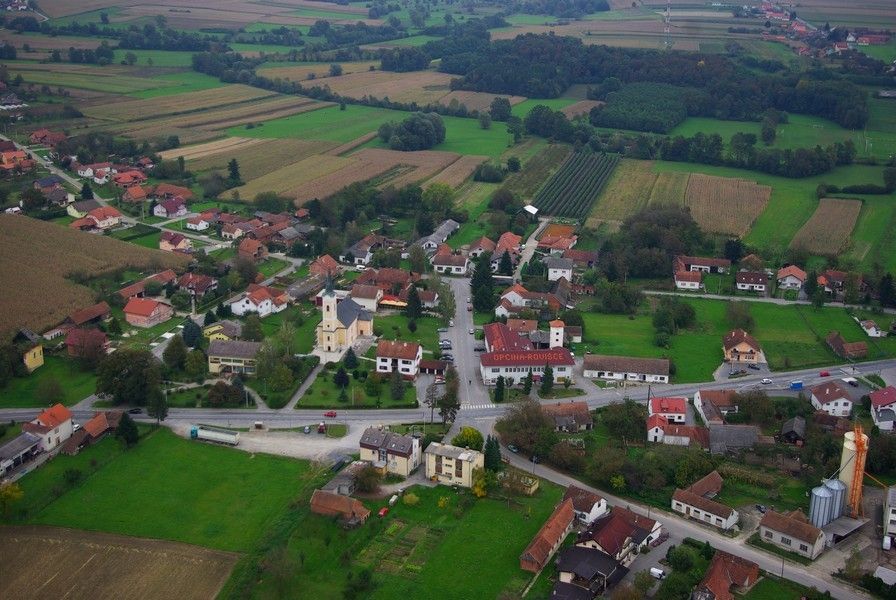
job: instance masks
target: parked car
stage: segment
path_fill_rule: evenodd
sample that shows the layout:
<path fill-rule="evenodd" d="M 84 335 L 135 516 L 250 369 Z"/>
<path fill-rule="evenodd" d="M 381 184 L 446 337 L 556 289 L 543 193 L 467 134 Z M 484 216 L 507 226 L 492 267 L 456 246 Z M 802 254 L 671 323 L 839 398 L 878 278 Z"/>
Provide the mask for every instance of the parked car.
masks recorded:
<path fill-rule="evenodd" d="M 436 384 L 445 384 L 445 380 L 444 376 L 438 375 L 437 375 L 434 380 L 435 385 Z"/>
<path fill-rule="evenodd" d="M 324 413 L 324 417 L 331 418 L 335 418 L 337 415 L 336 411 L 331 410 Z"/>
<path fill-rule="evenodd" d="M 444 354 L 441 356 L 441 360 L 451 362 L 453 362 L 453 355 L 449 354 Z"/>
<path fill-rule="evenodd" d="M 446 328 L 440 328 L 436 330 L 438 331 L 436 332 L 441 333 L 447 333 L 448 331 L 448 329 Z"/>
<path fill-rule="evenodd" d="M 752 363 L 748 365 L 748 369 L 749 368 L 753 370 L 760 370 L 760 366 L 757 364 Z"/>
<path fill-rule="evenodd" d="M 474 311 L 473 310 L 473 307 L 470 305 L 467 306 L 467 311 L 470 312 Z"/>
<path fill-rule="evenodd" d="M 303 432 L 306 434 L 310 434 L 310 426 L 307 426 L 307 425 L 303 428 Z"/>
<path fill-rule="evenodd" d="M 773 381 L 769 378 L 764 378 L 761 380 L 761 384 L 765 385 L 773 383 L 771 382 Z"/>
<path fill-rule="evenodd" d="M 469 330 L 469 334 L 471 335 L 475 335 L 475 328 L 470 328 Z"/>
<path fill-rule="evenodd" d="M 757 511 L 763 514 L 765 514 L 767 510 L 765 506 L 765 505 L 760 504 L 756 504 L 755 507 Z"/>
<path fill-rule="evenodd" d="M 830 376 L 830 372 L 828 371 L 821 371 L 819 374 L 820 377 L 828 377 Z"/>
<path fill-rule="evenodd" d="M 858 382 L 855 378 L 847 377 L 848 378 L 843 378 L 842 381 L 853 387 L 858 387 Z"/>
<path fill-rule="evenodd" d="M 666 577 L 666 573 L 662 569 L 655 567 L 650 567 L 650 574 L 655 578 L 661 580 Z"/>
<path fill-rule="evenodd" d="M 128 412 L 130 414 L 142 414 L 142 408 L 131 408 L 133 409 L 129 409 Z"/>
<path fill-rule="evenodd" d="M 449 327 L 453 327 L 454 325 L 454 321 L 453 319 L 449 319 L 449 324 L 448 322 Z"/>
<path fill-rule="evenodd" d="M 378 516 L 382 518 L 386 516 L 389 512 L 389 507 L 382 507 L 378 512 Z"/>
<path fill-rule="evenodd" d="M 510 452 L 514 453 L 518 453 L 519 451 L 518 447 L 512 444 L 508 444 L 507 447 Z"/>

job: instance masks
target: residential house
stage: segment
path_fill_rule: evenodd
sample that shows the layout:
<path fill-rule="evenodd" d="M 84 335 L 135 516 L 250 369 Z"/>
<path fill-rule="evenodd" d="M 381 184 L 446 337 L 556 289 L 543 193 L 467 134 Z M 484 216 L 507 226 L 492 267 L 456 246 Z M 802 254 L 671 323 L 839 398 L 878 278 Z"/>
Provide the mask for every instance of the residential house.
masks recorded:
<path fill-rule="evenodd" d="M 135 297 L 130 299 L 123 309 L 126 321 L 130 324 L 139 327 L 148 328 L 166 322 L 174 316 L 174 310 L 170 304 L 152 299 Z"/>
<path fill-rule="evenodd" d="M 571 499 L 577 520 L 587 525 L 589 525 L 607 513 L 608 507 L 606 499 L 595 493 L 573 485 L 566 488 L 563 500 Z"/>
<path fill-rule="evenodd" d="M 252 313 L 256 314 L 261 318 L 267 317 L 268 315 L 281 312 L 288 307 L 289 297 L 285 290 L 254 284 L 250 284 L 246 291 L 236 300 L 230 303 L 231 310 L 234 315 L 241 316 Z"/>
<path fill-rule="evenodd" d="M 676 271 L 674 274 L 674 281 L 676 289 L 683 290 L 699 290 L 702 286 L 702 271 Z"/>
<path fill-rule="evenodd" d="M 582 269 L 589 269 L 594 267 L 597 263 L 599 256 L 597 252 L 577 249 L 569 249 L 564 251 L 562 257 L 566 259 L 571 259 L 577 268 Z"/>
<path fill-rule="evenodd" d="M 54 147 L 59 143 L 67 138 L 66 134 L 62 132 L 54 132 L 44 128 L 41 128 L 32 133 L 29 138 L 30 144 L 40 144 Z"/>
<path fill-rule="evenodd" d="M 583 532 L 578 535 L 575 545 L 583 547 L 599 549 L 612 557 L 624 566 L 628 566 L 636 557 L 639 551 L 646 547 L 661 535 L 661 525 L 656 521 L 637 514 L 620 506 L 614 506 L 608 515 L 596 520 Z"/>
<path fill-rule="evenodd" d="M 767 288 L 767 275 L 761 271 L 740 271 L 735 274 L 736 289 L 742 291 L 749 291 L 765 293 Z"/>
<path fill-rule="evenodd" d="M 553 290 L 549 292 L 531 292 L 520 284 L 514 284 L 506 289 L 502 293 L 495 311 L 496 316 L 509 318 L 525 310 L 541 311 L 546 310 L 554 313 L 570 306 L 570 286 L 568 280 L 562 278 L 554 282 Z"/>
<path fill-rule="evenodd" d="M 545 227 L 542 231 L 538 241 L 538 249 L 552 254 L 556 253 L 559 254 L 573 247 L 576 243 L 575 226 L 556 223 L 551 223 Z"/>
<path fill-rule="evenodd" d="M 261 343 L 249 341 L 211 339 L 207 350 L 209 374 L 238 373 L 253 375 L 256 371 L 256 357 L 261 347 Z"/>
<path fill-rule="evenodd" d="M 823 551 L 825 543 L 825 535 L 822 530 L 812 525 L 801 511 L 797 510 L 789 513 L 780 513 L 769 509 L 761 519 L 759 529 L 760 539 L 766 543 L 771 544 L 813 560 Z"/>
<path fill-rule="evenodd" d="M 45 195 L 48 202 L 53 205 L 62 207 L 67 205 L 74 200 L 74 194 L 68 193 L 62 188 L 55 188 Z"/>
<path fill-rule="evenodd" d="M 885 337 L 889 334 L 885 329 L 881 329 L 874 320 L 862 320 L 857 322 L 868 337 L 878 338 Z"/>
<path fill-rule="evenodd" d="M 122 288 L 117 292 L 120 297 L 125 300 L 135 297 L 143 297 L 145 294 L 145 288 L 148 282 L 157 282 L 161 287 L 177 281 L 177 274 L 172 269 L 166 269 Z"/>
<path fill-rule="evenodd" d="M 58 403 L 43 411 L 32 421 L 22 424 L 21 429 L 23 433 L 28 433 L 40 438 L 39 451 L 48 452 L 54 449 L 71 437 L 73 430 L 72 413 L 64 406 Z"/>
<path fill-rule="evenodd" d="M 522 241 L 522 237 L 511 232 L 506 232 L 501 235 L 496 243 L 494 251 L 491 258 L 491 271 L 496 272 L 499 268 L 501 259 L 506 251 L 514 265 L 519 261 Z"/>
<path fill-rule="evenodd" d="M 344 523 L 352 526 L 365 523 L 371 512 L 358 500 L 347 496 L 318 489 L 313 492 L 310 503 L 311 510 L 313 513 L 329 517 L 337 517 Z"/>
<path fill-rule="evenodd" d="M 417 294 L 424 309 L 433 310 L 437 309 L 439 304 L 439 298 L 438 293 L 433 290 L 417 289 Z M 394 296 L 389 295 L 388 299 L 392 304 L 393 308 L 403 308 L 407 306 L 407 299 L 411 286 L 408 286 L 406 289 L 402 290 L 398 296 L 398 301 L 394 301 Z M 385 293 L 383 298 L 386 299 Z"/>
<path fill-rule="evenodd" d="M 177 279 L 177 285 L 180 290 L 188 292 L 192 296 L 200 298 L 211 292 L 217 291 L 218 281 L 214 278 L 200 273 L 192 272 L 188 272 Z"/>
<path fill-rule="evenodd" d="M 426 251 L 435 251 L 439 245 L 445 243 L 450 235 L 460 228 L 460 224 L 452 219 L 447 219 L 438 225 L 435 229 L 432 234 L 423 237 L 415 242 L 415 245 L 419 245 Z"/>
<path fill-rule="evenodd" d="M 715 423 L 720 424 L 724 423 L 724 416 L 730 413 L 737 413 L 739 409 L 737 390 L 729 389 L 727 390 L 698 390 L 694 396 L 694 406 L 704 423 L 711 424 Z"/>
<path fill-rule="evenodd" d="M 66 211 L 68 215 L 77 219 L 85 217 L 91 211 L 102 206 L 95 200 L 81 200 L 70 204 L 67 206 Z"/>
<path fill-rule="evenodd" d="M 687 405 L 687 399 L 682 397 L 652 397 L 648 403 L 649 415 L 659 414 L 665 418 L 669 423 L 685 423 L 686 419 Z"/>
<path fill-rule="evenodd" d="M 99 206 L 101 207 L 89 211 L 85 217 L 75 220 L 69 226 L 76 229 L 88 230 L 95 229 L 103 231 L 118 226 L 120 223 L 123 215 L 116 209 L 110 206 Z"/>
<path fill-rule="evenodd" d="M 712 499 L 721 492 L 723 481 L 718 471 L 713 471 L 686 489 L 676 489 L 673 494 L 671 504 L 672 510 L 695 520 L 712 525 L 726 531 L 732 528 L 737 524 L 739 516 L 736 510 Z"/>
<path fill-rule="evenodd" d="M 140 204 L 148 199 L 149 195 L 148 189 L 140 185 L 133 185 L 128 187 L 122 195 L 122 200 L 130 204 Z"/>
<path fill-rule="evenodd" d="M 736 329 L 729 332 L 723 336 L 723 345 L 724 361 L 732 363 L 747 363 L 756 364 L 765 362 L 764 354 L 757 340 L 743 329 Z"/>
<path fill-rule="evenodd" d="M 893 431 L 896 418 L 896 389 L 892 386 L 888 386 L 884 388 L 870 392 L 871 410 L 873 421 L 880 431 Z"/>
<path fill-rule="evenodd" d="M 693 426 L 670 423 L 665 417 L 659 414 L 655 414 L 648 417 L 646 424 L 648 441 L 668 445 L 686 446 L 695 445 L 705 449 L 709 449 L 709 431 L 704 427 Z"/>
<path fill-rule="evenodd" d="M 4 477 L 23 464 L 27 462 L 40 452 L 41 438 L 36 435 L 29 433 L 22 433 L 11 440 L 0 446 L 0 477 Z"/>
<path fill-rule="evenodd" d="M 709 424 L 709 449 L 712 454 L 724 454 L 730 452 L 737 452 L 754 447 L 760 440 L 761 432 L 757 426 L 747 425 Z"/>
<path fill-rule="evenodd" d="M 242 325 L 240 322 L 231 320 L 221 320 L 208 325 L 203 328 L 203 335 L 210 340 L 223 340 L 221 341 L 235 340 L 241 337 Z"/>
<path fill-rule="evenodd" d="M 590 430 L 593 428 L 593 419 L 586 402 L 582 401 L 570 401 L 551 404 L 544 404 L 541 406 L 542 410 L 554 423 L 555 431 L 562 432 L 572 433 Z"/>
<path fill-rule="evenodd" d="M 192 248 L 192 240 L 180 233 L 169 231 L 163 231 L 160 237 L 159 244 L 159 249 L 163 251 L 174 252 L 189 252 Z"/>
<path fill-rule="evenodd" d="M 185 200 L 180 197 L 173 197 L 173 198 L 161 200 L 153 209 L 153 214 L 158 217 L 170 219 L 186 215 L 188 211 Z"/>
<path fill-rule="evenodd" d="M 66 335 L 65 342 L 68 356 L 75 358 L 86 358 L 104 355 L 108 351 L 109 345 L 109 341 L 106 333 L 98 329 L 90 328 L 73 328 L 68 331 Z"/>
<path fill-rule="evenodd" d="M 366 269 L 355 281 L 356 284 L 373 285 L 380 287 L 383 291 L 385 295 L 397 295 L 406 290 L 409 285 L 420 280 L 420 275 L 415 273 L 394 268 L 382 268 L 380 269 Z"/>
<path fill-rule="evenodd" d="M 268 252 L 266 247 L 262 243 L 257 240 L 246 238 L 241 240 L 238 246 L 238 256 L 241 258 L 246 258 L 255 262 L 263 260 L 267 257 Z"/>
<path fill-rule="evenodd" d="M 422 358 L 422 345 L 416 343 L 387 340 L 380 340 L 377 345 L 376 356 L 376 372 L 381 373 L 391 373 L 397 370 L 404 378 L 415 379 L 419 371 L 419 365 Z"/>
<path fill-rule="evenodd" d="M 31 373 L 40 367 L 44 365 L 44 356 L 42 343 L 42 338 L 34 332 L 28 329 L 21 329 L 12 340 L 17 350 L 22 355 L 22 361 L 28 373 Z"/>
<path fill-rule="evenodd" d="M 794 289 L 798 290 L 802 288 L 807 278 L 807 273 L 794 264 L 789 266 L 779 269 L 777 273 L 777 285 L 779 289 Z"/>
<path fill-rule="evenodd" d="M 832 331 L 827 336 L 826 341 L 828 345 L 837 356 L 849 360 L 863 359 L 867 356 L 868 350 L 866 342 L 847 342 L 838 331 Z"/>
<path fill-rule="evenodd" d="M 17 171 L 22 172 L 27 171 L 34 167 L 34 161 L 30 159 L 28 154 L 22 150 L 0 151 L 0 169 L 7 171 Z"/>
<path fill-rule="evenodd" d="M 438 253 L 433 256 L 431 261 L 436 272 L 441 274 L 460 275 L 466 275 L 469 267 L 469 261 L 467 257 L 460 254 L 442 253 Z"/>
<path fill-rule="evenodd" d="M 322 319 L 316 328 L 315 335 L 316 342 L 314 353 L 321 358 L 322 362 L 337 361 L 344 355 L 348 348 L 353 346 L 361 336 L 372 336 L 373 320 L 371 314 L 353 300 L 349 298 L 339 302 L 332 287 L 328 285 L 322 298 Z"/>
<path fill-rule="evenodd" d="M 548 271 L 547 277 L 548 281 L 555 281 L 561 278 L 571 281 L 575 264 L 572 259 L 553 256 L 549 256 L 542 261 Z"/>
<path fill-rule="evenodd" d="M 806 421 L 804 417 L 798 415 L 784 422 L 781 428 L 780 435 L 781 440 L 787 443 L 792 444 L 800 445 L 806 440 Z"/>
<path fill-rule="evenodd" d="M 565 499 L 557 507 L 521 555 L 520 560 L 520 569 L 534 573 L 541 571 L 548 563 L 553 553 L 557 550 L 571 528 L 574 520 L 575 515 L 572 499 Z"/>
<path fill-rule="evenodd" d="M 312 261 L 309 266 L 309 274 L 323 277 L 337 278 L 341 272 L 341 268 L 337 262 L 330 255 L 325 254 Z"/>
<path fill-rule="evenodd" d="M 203 215 L 198 215 L 187 220 L 185 224 L 186 229 L 193 231 L 204 231 L 210 228 L 210 223 L 207 217 Z"/>
<path fill-rule="evenodd" d="M 589 379 L 599 379 L 653 383 L 669 383 L 670 364 L 668 359 L 640 358 L 591 354 L 585 354 L 583 368 L 583 376 Z"/>
<path fill-rule="evenodd" d="M 160 183 L 153 188 L 152 195 L 158 199 L 169 199 L 178 197 L 182 199 L 186 202 L 190 201 L 194 195 L 192 191 L 188 188 L 167 183 Z"/>
<path fill-rule="evenodd" d="M 66 320 L 66 324 L 74 326 L 83 326 L 93 324 L 98 324 L 103 321 L 107 320 L 110 316 L 111 310 L 107 302 L 103 301 L 94 305 L 77 311 L 71 314 Z"/>
<path fill-rule="evenodd" d="M 401 435 L 369 426 L 364 432 L 360 440 L 360 459 L 371 463 L 382 471 L 400 476 L 407 477 L 420 466 L 422 459 L 420 441 L 417 437 L 406 435 Z"/>
<path fill-rule="evenodd" d="M 546 365 L 553 369 L 553 376 L 555 381 L 573 380 L 573 369 L 575 362 L 569 350 L 565 348 L 554 348 L 544 350 L 512 351 L 505 351 L 485 352 L 480 355 L 480 374 L 485 385 L 494 385 L 499 377 L 503 377 L 508 386 L 521 381 L 531 372 L 535 381 L 540 381 Z"/>
<path fill-rule="evenodd" d="M 706 273 L 725 273 L 731 268 L 731 261 L 727 259 L 679 255 L 674 259 L 673 272 L 684 271 L 700 271 Z"/>
<path fill-rule="evenodd" d="M 853 404 L 849 393 L 845 387 L 838 381 L 829 381 L 810 388 L 811 393 L 810 400 L 813 408 L 825 412 L 830 415 L 835 416 L 849 417 L 851 413 Z"/>
<path fill-rule="evenodd" d="M 138 186 L 147 180 L 147 177 L 142 171 L 132 169 L 114 174 L 112 180 L 117 187 L 126 189 L 134 186 Z"/>
<path fill-rule="evenodd" d="M 372 259 L 373 255 L 376 251 L 393 245 L 393 242 L 382 236 L 372 233 L 367 235 L 345 250 L 340 257 L 341 261 L 356 265 L 368 265 Z"/>
<path fill-rule="evenodd" d="M 558 583 L 577 587 L 586 592 L 588 598 L 592 598 L 608 589 L 623 578 L 628 572 L 627 568 L 622 566 L 608 554 L 598 549 L 581 546 L 569 546 L 560 551 L 557 561 Z M 566 593 L 562 587 L 560 593 Z"/>
<path fill-rule="evenodd" d="M 49 175 L 33 182 L 33 188 L 41 192 L 45 195 L 53 189 L 59 188 L 63 187 L 64 182 L 58 175 Z"/>
<path fill-rule="evenodd" d="M 473 470 L 478 469 L 484 469 L 484 454 L 478 451 L 432 441 L 427 447 L 424 453 L 425 457 L 425 478 L 447 485 L 455 485 L 470 488 L 473 484 Z"/>
<path fill-rule="evenodd" d="M 383 298 L 383 290 L 377 286 L 358 284 L 354 284 L 351 289 L 349 295 L 352 299 L 366 310 L 372 313 L 376 312 L 379 303 Z"/>
<path fill-rule="evenodd" d="M 223 223 L 221 230 L 221 238 L 228 240 L 234 240 L 244 236 L 247 232 L 251 230 L 251 226 L 244 222 L 240 222 L 238 223 Z"/>
<path fill-rule="evenodd" d="M 494 254 L 496 249 L 496 243 L 487 237 L 482 237 L 469 244 L 468 255 L 471 258 L 476 258 L 485 253 Z"/>
<path fill-rule="evenodd" d="M 751 561 L 720 550 L 716 550 L 703 579 L 697 586 L 692 596 L 693 600 L 734 600 L 743 596 L 758 580 L 760 575 L 758 565 Z M 733 595 L 732 590 L 738 591 L 738 596 Z"/>
<path fill-rule="evenodd" d="M 101 162 L 85 165 L 77 165 L 76 170 L 79 177 L 88 178 L 95 178 L 101 171 L 105 176 L 105 173 L 113 170 L 113 166 L 111 162 Z"/>

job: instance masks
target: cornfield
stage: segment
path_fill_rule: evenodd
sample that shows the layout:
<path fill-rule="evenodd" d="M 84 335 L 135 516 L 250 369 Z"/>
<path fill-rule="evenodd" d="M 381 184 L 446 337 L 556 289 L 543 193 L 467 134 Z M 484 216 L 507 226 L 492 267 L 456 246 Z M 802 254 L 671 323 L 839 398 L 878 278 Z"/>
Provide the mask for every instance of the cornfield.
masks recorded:
<path fill-rule="evenodd" d="M 834 256 L 844 249 L 848 243 L 862 208 L 862 201 L 851 199 L 840 199 L 826 198 L 820 200 L 818 206 L 811 217 L 800 229 L 790 243 L 790 248 L 800 248 L 817 255 Z"/>

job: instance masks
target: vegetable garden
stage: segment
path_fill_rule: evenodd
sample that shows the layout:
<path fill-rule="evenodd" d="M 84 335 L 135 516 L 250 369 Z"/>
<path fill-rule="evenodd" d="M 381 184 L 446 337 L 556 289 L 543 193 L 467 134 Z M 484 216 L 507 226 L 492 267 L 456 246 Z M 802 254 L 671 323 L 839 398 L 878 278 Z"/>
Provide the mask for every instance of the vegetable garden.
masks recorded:
<path fill-rule="evenodd" d="M 619 160 L 619 155 L 601 155 L 578 152 L 571 156 L 537 194 L 532 203 L 544 213 L 560 216 L 581 218 L 587 215 L 593 203 L 608 180 Z"/>

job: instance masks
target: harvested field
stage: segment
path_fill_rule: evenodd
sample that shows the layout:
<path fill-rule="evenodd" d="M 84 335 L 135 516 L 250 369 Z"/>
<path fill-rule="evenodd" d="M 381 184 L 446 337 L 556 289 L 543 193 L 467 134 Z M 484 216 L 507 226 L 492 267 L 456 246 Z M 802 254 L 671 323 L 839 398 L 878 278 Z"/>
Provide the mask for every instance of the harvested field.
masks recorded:
<path fill-rule="evenodd" d="M 502 97 L 507 98 L 512 106 L 521 103 L 527 99 L 521 96 L 510 96 L 480 92 L 455 90 L 440 98 L 439 103 L 445 105 L 449 105 L 452 100 L 457 100 L 459 104 L 463 104 L 470 111 L 474 110 L 481 111 L 488 110 L 493 100 L 498 97 Z"/>
<path fill-rule="evenodd" d="M 76 274 L 87 277 L 95 277 L 126 267 L 141 269 L 162 266 L 181 269 L 189 262 L 189 258 L 138 246 L 103 236 L 94 235 L 23 216 L 0 214 L 0 255 L 5 259 L 0 262 L 0 277 L 5 284 L 0 291 L 0 304 L 4 309 L 0 315 L 0 333 L 7 333 L 19 327 L 25 326 L 39 332 L 59 323 L 70 313 L 95 303 L 93 291 L 68 279 Z M 27 264 L 29 269 L 20 268 Z"/>
<path fill-rule="evenodd" d="M 130 597 L 204 599 L 215 597 L 225 583 L 238 559 L 238 554 L 174 542 L 144 539 L 110 534 L 40 526 L 12 526 L 0 528 L 0 547 L 4 548 L 3 574 L 0 578 L 0 595 L 7 598 L 27 599 L 52 598 L 85 599 Z"/>
<path fill-rule="evenodd" d="M 489 158 L 487 156 L 465 155 L 460 158 L 430 180 L 431 183 L 444 183 L 454 188 L 458 187 L 471 177 L 478 166 Z"/>
<path fill-rule="evenodd" d="M 226 152 L 234 152 L 263 142 L 264 140 L 257 138 L 228 137 L 223 139 L 193 146 L 177 148 L 160 152 L 159 155 L 162 160 L 172 160 L 181 157 L 188 161 L 203 158 L 208 156 Z"/>
<path fill-rule="evenodd" d="M 690 173 L 681 173 L 665 172 L 657 174 L 657 176 L 650 194 L 649 204 L 681 204 L 685 203 L 687 189 Z"/>
<path fill-rule="evenodd" d="M 820 200 L 818 206 L 812 216 L 800 229 L 794 237 L 790 244 L 791 248 L 803 249 L 815 255 L 833 256 L 844 250 L 847 245 L 860 213 L 863 204 L 861 200 L 825 198 Z"/>
<path fill-rule="evenodd" d="M 432 71 L 422 71 L 402 73 L 379 71 L 366 71 L 334 77 L 329 77 L 309 82 L 309 86 L 327 87 L 334 92 L 347 97 L 360 98 L 366 95 L 381 98 L 387 97 L 393 101 L 404 102 L 416 102 L 421 105 L 437 102 L 450 91 L 449 85 L 452 78 L 449 74 Z"/>
<path fill-rule="evenodd" d="M 582 100 L 565 107 L 560 111 L 570 119 L 583 115 L 587 116 L 592 109 L 599 106 L 602 106 L 604 103 L 600 101 L 590 100 Z"/>
<path fill-rule="evenodd" d="M 315 84 L 308 76 L 314 74 L 315 79 L 321 79 L 329 77 L 330 63 L 315 63 L 311 64 L 298 64 L 291 66 L 262 67 L 258 73 L 270 78 L 278 78 L 301 82 L 306 82 L 309 86 Z M 370 71 L 370 67 L 379 68 L 380 61 L 354 61 L 337 63 L 343 68 L 343 75 Z"/>
<path fill-rule="evenodd" d="M 692 216 L 704 232 L 733 235 L 741 237 L 747 234 L 756 218 L 761 214 L 767 205 L 771 194 L 771 187 L 759 185 L 755 182 L 736 178 L 721 177 L 692 173 L 688 181 L 686 196 L 686 204 L 690 207 Z"/>
<path fill-rule="evenodd" d="M 355 139 L 340 145 L 328 151 L 327 154 L 338 156 L 347 153 L 364 144 L 376 138 L 378 134 L 377 130 L 363 135 Z"/>
<path fill-rule="evenodd" d="M 311 182 L 355 163 L 353 159 L 332 156 L 315 154 L 315 155 L 289 164 L 248 182 L 244 185 L 236 188 L 242 198 L 253 198 L 261 192 L 272 191 L 290 196 L 294 196 L 299 188 L 304 189 L 305 185 Z M 227 193 L 232 195 L 232 189 Z"/>
<path fill-rule="evenodd" d="M 322 153 L 335 142 L 328 142 L 290 139 L 260 140 L 264 144 L 244 146 L 235 149 L 229 149 L 194 160 L 187 160 L 190 170 L 205 171 L 218 169 L 225 170 L 230 159 L 237 158 L 242 178 L 250 184 L 255 179 L 273 172 L 286 165 L 294 164 L 303 159 Z"/>
<path fill-rule="evenodd" d="M 617 166 L 592 209 L 586 223 L 588 227 L 596 228 L 603 222 L 619 222 L 648 204 L 657 176 L 653 171 L 653 162 L 628 159 L 623 159 Z"/>
<path fill-rule="evenodd" d="M 104 120 L 115 120 L 132 122 L 136 120 L 146 120 L 154 117 L 167 116 L 236 104 L 244 102 L 255 101 L 277 95 L 271 92 L 239 84 L 233 84 L 218 88 L 148 99 L 130 100 L 86 107 L 83 112 L 88 116 Z"/>
<path fill-rule="evenodd" d="M 26 43 L 32 50 L 44 50 L 48 51 L 57 50 L 66 51 L 70 48 L 95 50 L 99 42 L 94 38 L 59 36 L 47 36 L 35 34 L 24 34 L 14 33 L 8 30 L 1 30 L 0 35 L 0 42 L 9 44 L 21 50 Z M 29 52 L 23 55 L 32 58 L 33 54 Z M 24 57 L 20 54 L 19 58 Z"/>

